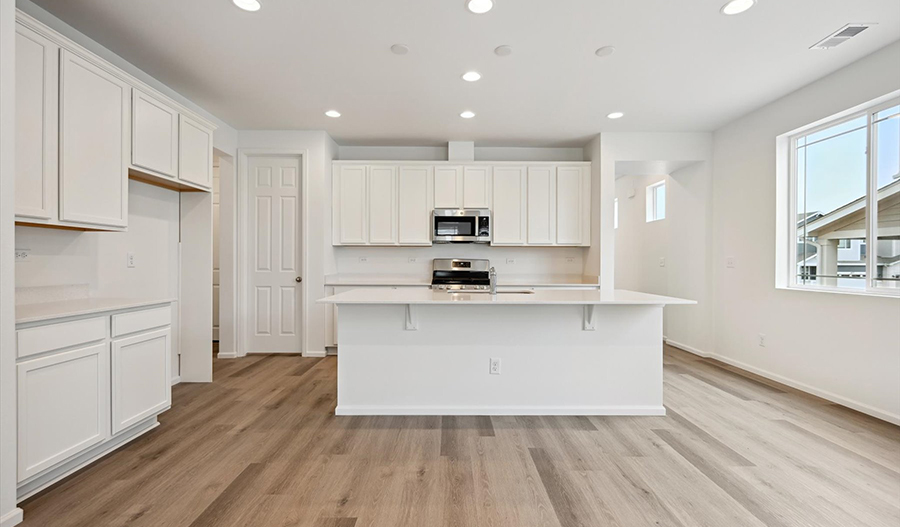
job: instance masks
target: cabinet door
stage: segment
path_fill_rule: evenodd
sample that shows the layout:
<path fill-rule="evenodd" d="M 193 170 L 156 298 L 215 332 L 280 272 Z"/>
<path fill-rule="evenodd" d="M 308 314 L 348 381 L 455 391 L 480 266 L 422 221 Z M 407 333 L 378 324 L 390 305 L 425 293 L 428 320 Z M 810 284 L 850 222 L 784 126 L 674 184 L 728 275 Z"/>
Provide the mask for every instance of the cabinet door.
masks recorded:
<path fill-rule="evenodd" d="M 433 168 L 426 166 L 400 166 L 399 171 L 399 241 L 400 245 L 432 245 L 432 229 L 431 216 L 433 208 Z"/>
<path fill-rule="evenodd" d="M 367 195 L 368 201 L 368 218 L 369 234 L 368 241 L 370 245 L 397 245 L 398 239 L 397 186 L 397 167 L 393 166 L 369 166 Z"/>
<path fill-rule="evenodd" d="M 60 220 L 100 226 L 121 227 L 127 226 L 127 187 L 128 115 L 129 87 L 122 81 L 98 66 L 63 49 L 61 54 L 60 105 Z"/>
<path fill-rule="evenodd" d="M 583 203 L 583 176 L 584 172 L 581 167 L 559 167 L 557 171 L 556 186 L 556 221 L 557 229 L 556 236 L 558 245 L 568 245 L 581 246 L 584 240 L 584 214 L 590 214 L 590 210 L 585 210 Z"/>
<path fill-rule="evenodd" d="M 111 358 L 112 428 L 113 435 L 149 417 L 156 415 L 171 406 L 171 381 L 170 368 L 171 346 L 171 328 L 165 328 L 112 341 Z"/>
<path fill-rule="evenodd" d="M 556 204 L 555 199 L 555 172 L 554 167 L 542 167 L 528 167 L 527 192 L 528 196 L 527 205 L 527 244 L 532 245 L 552 245 L 555 241 Z"/>
<path fill-rule="evenodd" d="M 18 451 L 18 482 L 27 479 L 105 440 L 110 437 L 109 404 L 109 343 L 103 343 L 22 362 L 17 365 Z"/>
<path fill-rule="evenodd" d="M 492 213 L 492 245 L 523 245 L 526 240 L 525 226 L 526 222 L 526 180 L 524 167 L 515 167 L 499 166 L 494 168 L 493 174 Z"/>
<path fill-rule="evenodd" d="M 211 188 L 212 182 L 213 160 L 213 136 L 211 131 L 201 124 L 183 115 L 180 115 L 179 138 L 179 179 L 207 188 Z"/>
<path fill-rule="evenodd" d="M 462 167 L 458 166 L 439 166 L 434 168 L 434 208 L 463 208 L 463 190 Z"/>
<path fill-rule="evenodd" d="M 178 177 L 179 115 L 177 111 L 134 88 L 132 98 L 132 164 L 140 168 L 147 169 L 159 174 L 173 178 Z"/>
<path fill-rule="evenodd" d="M 58 179 L 57 147 L 58 133 L 58 72 L 59 48 L 44 37 L 25 27 L 16 25 L 16 149 L 15 164 L 16 174 L 15 213 L 17 218 L 52 220 L 57 218 L 56 206 Z"/>
<path fill-rule="evenodd" d="M 333 245 L 364 245 L 367 241 L 366 218 L 366 199 L 367 167 L 363 165 L 351 165 L 347 166 L 337 165 L 333 172 Z"/>
<path fill-rule="evenodd" d="M 490 208 L 490 199 L 491 167 L 473 166 L 471 167 L 465 167 L 463 181 L 463 208 Z"/>

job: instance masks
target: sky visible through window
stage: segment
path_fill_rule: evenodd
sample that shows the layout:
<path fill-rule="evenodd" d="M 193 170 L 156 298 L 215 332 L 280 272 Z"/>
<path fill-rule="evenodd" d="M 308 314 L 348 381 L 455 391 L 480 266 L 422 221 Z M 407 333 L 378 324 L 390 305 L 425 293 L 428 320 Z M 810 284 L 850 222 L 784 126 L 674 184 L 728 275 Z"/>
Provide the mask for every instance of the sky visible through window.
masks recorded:
<path fill-rule="evenodd" d="M 866 195 L 866 152 L 867 146 L 866 115 L 801 138 L 798 142 L 798 181 L 799 185 L 798 212 L 827 214 Z M 880 153 L 876 165 L 879 189 L 896 180 L 895 176 L 900 172 L 897 155 L 882 155 L 887 152 L 900 148 L 900 119 L 894 118 L 877 123 L 877 146 Z M 895 107 L 879 114 L 888 115 L 900 111 L 900 107 Z"/>

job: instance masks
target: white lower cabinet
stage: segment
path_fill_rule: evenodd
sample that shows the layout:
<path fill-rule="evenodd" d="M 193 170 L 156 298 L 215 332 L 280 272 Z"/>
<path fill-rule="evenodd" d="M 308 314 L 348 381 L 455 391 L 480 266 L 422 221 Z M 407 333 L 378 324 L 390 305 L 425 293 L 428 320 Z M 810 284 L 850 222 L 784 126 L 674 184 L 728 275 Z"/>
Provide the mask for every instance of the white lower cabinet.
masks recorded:
<path fill-rule="evenodd" d="M 171 308 L 167 303 L 153 307 L 114 311 L 80 319 L 27 324 L 17 328 L 17 351 L 18 480 L 20 498 L 34 493 L 109 451 L 125 443 L 155 425 L 154 417 L 171 406 Z"/>
<path fill-rule="evenodd" d="M 109 342 L 103 342 L 89 346 L 21 362 L 17 365 L 18 385 L 18 481 L 23 481 L 105 440 L 110 437 L 109 405 Z"/>
<path fill-rule="evenodd" d="M 113 341 L 111 356 L 112 433 L 116 434 L 145 419 L 166 410 L 171 404 L 170 374 L 171 340 L 171 329 L 167 328 L 143 333 Z"/>

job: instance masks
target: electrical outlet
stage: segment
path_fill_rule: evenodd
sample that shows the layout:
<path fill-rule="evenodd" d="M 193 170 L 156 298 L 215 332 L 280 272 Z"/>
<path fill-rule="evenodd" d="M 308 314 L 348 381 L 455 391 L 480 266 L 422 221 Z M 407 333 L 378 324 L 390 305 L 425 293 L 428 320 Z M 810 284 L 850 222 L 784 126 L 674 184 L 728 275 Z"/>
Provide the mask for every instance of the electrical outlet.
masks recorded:
<path fill-rule="evenodd" d="M 126 254 L 126 259 L 127 267 L 130 268 L 134 268 L 136 267 L 135 258 L 135 254 L 130 252 Z"/>
<path fill-rule="evenodd" d="M 412 264 L 417 262 L 417 258 L 410 257 L 412 258 L 408 258 L 408 263 Z"/>
<path fill-rule="evenodd" d="M 359 263 L 364 264 L 368 263 L 368 261 L 367 257 L 361 257 L 358 259 Z"/>
<path fill-rule="evenodd" d="M 506 262 L 508 265 L 514 265 L 516 262 L 517 261 L 513 258 L 508 258 L 507 257 Z"/>
<path fill-rule="evenodd" d="M 572 257 L 567 257 L 566 259 L 566 263 L 573 263 L 575 259 Z"/>
<path fill-rule="evenodd" d="M 28 260 L 30 256 L 30 249 L 15 249 L 15 262 L 23 262 Z"/>
<path fill-rule="evenodd" d="M 490 358 L 490 369 L 489 373 L 493 375 L 500 375 L 501 371 L 501 360 L 498 358 Z"/>
<path fill-rule="evenodd" d="M 758 335 L 758 345 L 761 347 L 766 347 L 766 335 L 761 333 L 759 334 Z"/>
<path fill-rule="evenodd" d="M 731 256 L 726 258 L 726 267 L 729 268 L 735 268 L 736 266 L 736 261 L 735 257 Z"/>
<path fill-rule="evenodd" d="M 659 262 L 659 267 L 666 267 L 666 261 L 665 257 L 660 257 Z"/>

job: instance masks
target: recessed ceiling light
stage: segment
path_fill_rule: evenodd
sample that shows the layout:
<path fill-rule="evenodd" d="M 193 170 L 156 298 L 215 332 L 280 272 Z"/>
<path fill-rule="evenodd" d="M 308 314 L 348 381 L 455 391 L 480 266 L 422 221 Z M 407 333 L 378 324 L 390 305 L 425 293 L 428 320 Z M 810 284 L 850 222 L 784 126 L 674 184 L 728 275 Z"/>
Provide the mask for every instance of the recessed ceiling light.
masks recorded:
<path fill-rule="evenodd" d="M 492 9 L 494 5 L 494 0 L 466 0 L 466 7 L 473 13 L 478 14 L 482 14 L 486 13 Z"/>
<path fill-rule="evenodd" d="M 511 46 L 507 45 L 502 45 L 497 47 L 494 51 L 497 56 L 505 57 L 511 55 L 512 51 Z"/>
<path fill-rule="evenodd" d="M 325 112 L 325 115 L 332 118 L 337 118 L 341 116 L 341 113 L 335 110 L 329 110 Z"/>
<path fill-rule="evenodd" d="M 618 119 L 623 117 L 625 113 L 621 112 L 613 112 L 609 114 L 606 116 L 610 119 Z"/>
<path fill-rule="evenodd" d="M 232 0 L 235 5 L 240 8 L 247 11 L 258 11 L 261 7 L 261 3 L 257 0 Z"/>
<path fill-rule="evenodd" d="M 409 46 L 402 44 L 396 44 L 391 46 L 391 50 L 393 54 L 400 55 L 406 55 L 409 51 Z"/>
<path fill-rule="evenodd" d="M 463 111 L 460 115 L 462 118 L 466 119 L 470 119 L 474 117 L 475 117 L 475 113 L 471 111 Z"/>
<path fill-rule="evenodd" d="M 745 12 L 754 6 L 757 0 L 730 0 L 720 10 L 723 15 L 736 15 Z"/>
<path fill-rule="evenodd" d="M 473 82 L 477 81 L 481 79 L 481 74 L 475 71 L 469 71 L 462 75 L 462 79 L 469 82 Z"/>
<path fill-rule="evenodd" d="M 604 46 L 597 49 L 594 53 L 599 57 L 606 57 L 612 55 L 617 49 L 613 46 Z"/>

